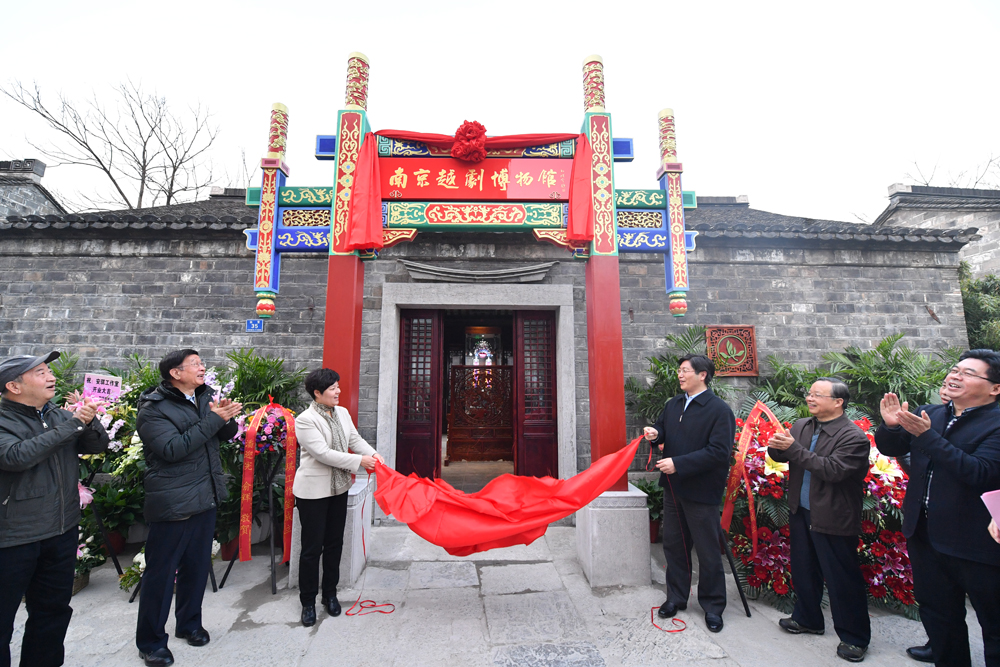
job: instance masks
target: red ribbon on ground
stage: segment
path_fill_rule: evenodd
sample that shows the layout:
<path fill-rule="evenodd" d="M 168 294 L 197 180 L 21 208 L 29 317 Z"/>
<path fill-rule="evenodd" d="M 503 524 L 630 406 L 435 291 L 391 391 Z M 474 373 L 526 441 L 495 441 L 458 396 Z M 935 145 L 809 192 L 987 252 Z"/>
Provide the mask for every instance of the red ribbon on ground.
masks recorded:
<path fill-rule="evenodd" d="M 363 501 L 361 515 L 362 541 L 365 569 L 364 577 L 358 597 L 354 604 L 345 612 L 345 616 L 361 616 L 373 613 L 390 614 L 395 611 L 395 605 L 392 603 L 377 603 L 371 599 L 361 600 L 366 582 L 367 572 L 367 557 L 365 535 L 364 507 L 365 503 Z M 368 480 L 370 483 L 371 472 L 368 472 Z M 392 607 L 386 611 L 385 607 Z M 358 611 L 354 611 L 356 606 Z"/>
<path fill-rule="evenodd" d="M 619 451 L 601 458 L 584 471 L 569 479 L 539 478 L 505 474 L 493 480 L 477 493 L 465 494 L 439 479 L 431 480 L 412 474 L 406 477 L 382 464 L 376 464 L 377 488 L 375 498 L 384 512 L 409 525 L 410 529 L 428 541 L 444 548 L 453 556 L 464 556 L 492 549 L 530 543 L 544 535 L 549 524 L 573 513 L 591 502 L 625 474 L 633 461 L 641 436 Z"/>
<path fill-rule="evenodd" d="M 781 431 L 784 427 L 767 405 L 758 400 L 746 419 L 739 440 L 734 464 L 731 469 L 727 483 L 724 506 L 721 519 L 721 524 L 727 535 L 730 528 L 740 480 L 742 477 L 747 492 L 751 527 L 752 554 L 755 556 L 757 552 L 758 534 L 755 506 L 751 485 L 745 463 L 746 454 L 753 439 L 753 433 L 752 424 L 764 415 Z"/>
<path fill-rule="evenodd" d="M 296 439 L 294 427 L 294 416 L 291 411 L 273 402 L 273 397 L 269 396 L 271 402 L 255 411 L 245 434 L 243 474 L 241 492 L 239 546 L 239 561 L 251 561 L 250 544 L 252 525 L 254 470 L 257 443 L 256 438 L 261 422 L 269 409 L 278 409 L 285 418 L 286 432 L 285 455 L 285 481 L 283 531 L 283 563 L 290 560 L 291 544 L 292 513 L 294 506 L 293 485 L 296 466 Z M 268 497 L 269 504 L 273 498 Z"/>
<path fill-rule="evenodd" d="M 346 246 L 347 250 L 379 249 L 383 247 L 382 233 L 381 188 L 376 135 L 398 140 L 422 143 L 435 148 L 450 150 L 455 146 L 455 137 L 446 135 L 390 130 L 382 130 L 375 134 L 369 132 L 365 136 L 358 155 L 350 204 Z M 594 215 L 591 177 L 593 153 L 586 134 L 520 134 L 485 138 L 485 150 L 498 150 L 520 148 L 557 143 L 573 139 L 577 141 L 571 174 L 567 239 L 579 243 L 591 242 L 594 235 Z"/>

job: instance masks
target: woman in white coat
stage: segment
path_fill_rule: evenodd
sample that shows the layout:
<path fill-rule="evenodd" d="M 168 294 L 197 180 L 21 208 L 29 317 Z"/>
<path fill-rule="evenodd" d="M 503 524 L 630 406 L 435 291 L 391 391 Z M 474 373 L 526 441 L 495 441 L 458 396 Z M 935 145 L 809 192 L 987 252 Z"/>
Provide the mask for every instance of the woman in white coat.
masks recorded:
<path fill-rule="evenodd" d="M 322 603 L 331 616 L 338 616 L 342 610 L 336 595 L 337 590 L 351 475 L 363 469 L 370 471 L 383 459 L 358 433 L 346 408 L 339 406 L 340 387 L 339 376 L 335 371 L 323 368 L 312 372 L 305 379 L 306 392 L 313 400 L 308 408 L 295 418 L 295 429 L 301 452 L 300 463 L 294 479 L 293 488 L 302 528 L 299 570 L 299 583 L 303 625 L 312 626 L 316 620 L 315 598 L 319 587 L 319 561 L 323 559 Z"/>

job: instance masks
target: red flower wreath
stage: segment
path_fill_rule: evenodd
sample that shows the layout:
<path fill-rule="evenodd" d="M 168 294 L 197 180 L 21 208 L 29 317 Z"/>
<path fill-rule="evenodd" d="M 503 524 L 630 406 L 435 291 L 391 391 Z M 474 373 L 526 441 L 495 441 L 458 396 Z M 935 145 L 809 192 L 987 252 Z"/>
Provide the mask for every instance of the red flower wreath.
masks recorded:
<path fill-rule="evenodd" d="M 486 158 L 485 144 L 486 140 L 486 128 L 478 121 L 466 121 L 456 130 L 454 143 L 451 152 L 451 156 L 459 160 L 478 163 Z"/>

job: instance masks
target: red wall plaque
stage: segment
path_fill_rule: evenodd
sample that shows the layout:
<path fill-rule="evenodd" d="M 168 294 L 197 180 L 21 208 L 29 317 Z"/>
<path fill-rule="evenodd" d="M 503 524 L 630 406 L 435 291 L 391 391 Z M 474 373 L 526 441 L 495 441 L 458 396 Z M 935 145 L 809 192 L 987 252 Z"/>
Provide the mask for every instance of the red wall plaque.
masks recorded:
<path fill-rule="evenodd" d="M 706 339 L 708 355 L 714 362 L 716 367 L 716 376 L 759 376 L 754 326 L 708 326 L 706 330 Z"/>
<path fill-rule="evenodd" d="M 572 161 L 561 159 L 522 159 L 490 158 L 478 163 L 471 163 L 449 158 L 388 158 L 379 158 L 379 165 L 382 196 L 384 200 L 446 200 L 455 199 L 568 201 Z"/>

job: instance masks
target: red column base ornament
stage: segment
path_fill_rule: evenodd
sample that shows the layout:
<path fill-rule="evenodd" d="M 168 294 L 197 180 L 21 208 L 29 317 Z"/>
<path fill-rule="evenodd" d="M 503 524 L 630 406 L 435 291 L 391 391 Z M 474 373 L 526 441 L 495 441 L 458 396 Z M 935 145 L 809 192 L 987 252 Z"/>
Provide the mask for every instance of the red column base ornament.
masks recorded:
<path fill-rule="evenodd" d="M 329 257 L 323 352 L 323 367 L 337 371 L 340 376 L 341 395 L 339 404 L 348 409 L 354 422 L 358 424 L 358 412 L 362 313 L 364 284 L 364 264 L 355 254 L 345 255 L 333 255 Z"/>
<path fill-rule="evenodd" d="M 586 269 L 586 295 L 589 386 L 591 458 L 593 464 L 604 456 L 614 453 L 627 445 L 625 405 L 619 267 L 618 257 L 611 255 L 590 256 Z M 626 473 L 607 490 L 622 491 L 628 490 Z"/>
<path fill-rule="evenodd" d="M 273 316 L 276 310 L 274 300 L 277 294 L 269 292 L 257 292 L 258 302 L 256 308 L 256 313 L 259 318 L 269 318 Z"/>
<path fill-rule="evenodd" d="M 684 292 L 671 292 L 669 295 L 669 312 L 675 317 L 682 317 L 687 314 L 688 306 L 686 301 Z"/>

